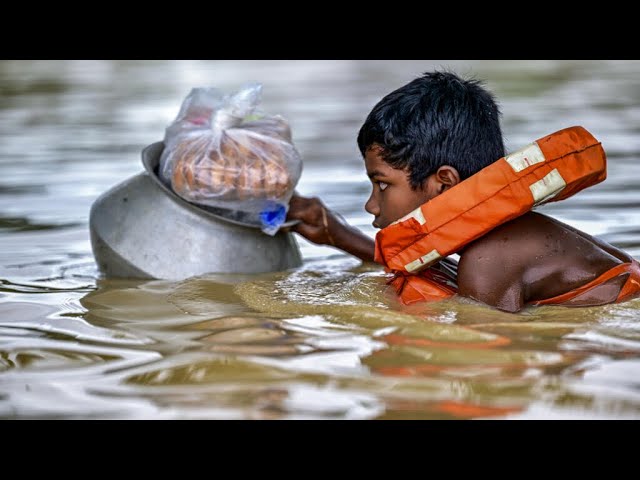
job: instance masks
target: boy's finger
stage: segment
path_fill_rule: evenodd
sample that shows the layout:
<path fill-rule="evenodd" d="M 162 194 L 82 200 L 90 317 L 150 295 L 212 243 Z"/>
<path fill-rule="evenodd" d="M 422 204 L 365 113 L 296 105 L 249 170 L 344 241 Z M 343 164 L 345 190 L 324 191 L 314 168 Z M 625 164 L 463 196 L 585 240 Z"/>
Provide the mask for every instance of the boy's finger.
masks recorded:
<path fill-rule="evenodd" d="M 302 209 L 298 210 L 294 209 L 290 209 L 287 215 L 286 219 L 287 221 L 292 220 L 298 220 L 302 223 L 312 224 L 316 223 L 316 219 L 317 215 L 312 210 L 308 209 Z"/>
<path fill-rule="evenodd" d="M 291 231 L 292 231 L 292 227 L 300 223 L 301 223 L 301 221 L 297 219 L 287 219 L 279 228 L 280 233 L 281 232 L 287 233 Z"/>
<path fill-rule="evenodd" d="M 298 233 L 304 237 L 307 238 L 316 236 L 318 233 L 318 228 L 308 224 L 301 222 L 297 224 L 290 227 L 291 231 Z"/>

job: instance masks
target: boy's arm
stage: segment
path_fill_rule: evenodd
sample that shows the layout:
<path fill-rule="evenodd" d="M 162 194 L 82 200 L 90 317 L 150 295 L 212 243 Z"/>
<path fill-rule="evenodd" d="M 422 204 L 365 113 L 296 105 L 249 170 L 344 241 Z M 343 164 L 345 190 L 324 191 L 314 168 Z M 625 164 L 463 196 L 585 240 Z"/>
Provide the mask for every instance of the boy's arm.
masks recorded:
<path fill-rule="evenodd" d="M 332 246 L 338 248 L 367 262 L 373 262 L 375 245 L 374 240 L 355 228 L 345 223 L 322 203 L 317 197 L 305 197 L 295 194 L 290 200 L 287 220 L 301 220 L 298 224 L 292 226 L 291 230 L 298 233 L 313 243 Z"/>
<path fill-rule="evenodd" d="M 507 248 L 501 249 L 494 243 L 477 242 L 466 249 L 461 256 L 458 266 L 458 293 L 462 296 L 471 298 L 504 311 L 514 313 L 519 311 L 523 308 L 525 301 L 525 289 L 521 277 L 518 273 L 518 253 Z"/>

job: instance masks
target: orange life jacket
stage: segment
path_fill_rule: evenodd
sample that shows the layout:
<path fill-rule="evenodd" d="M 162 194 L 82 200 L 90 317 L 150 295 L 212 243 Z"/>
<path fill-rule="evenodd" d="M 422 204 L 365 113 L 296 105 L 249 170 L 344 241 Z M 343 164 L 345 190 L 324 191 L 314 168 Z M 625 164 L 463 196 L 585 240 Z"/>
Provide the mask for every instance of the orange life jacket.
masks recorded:
<path fill-rule="evenodd" d="M 548 135 L 523 148 L 500 159 L 436 197 L 377 233 L 375 241 L 375 261 L 385 266 L 386 271 L 395 274 L 390 282 L 396 289 L 401 301 L 406 304 L 426 300 L 438 300 L 452 296 L 458 291 L 454 279 L 429 267 L 439 260 L 458 251 L 464 246 L 489 232 L 496 227 L 529 211 L 535 206 L 568 198 L 583 189 L 606 179 L 606 156 L 600 143 L 586 130 L 578 125 Z"/>

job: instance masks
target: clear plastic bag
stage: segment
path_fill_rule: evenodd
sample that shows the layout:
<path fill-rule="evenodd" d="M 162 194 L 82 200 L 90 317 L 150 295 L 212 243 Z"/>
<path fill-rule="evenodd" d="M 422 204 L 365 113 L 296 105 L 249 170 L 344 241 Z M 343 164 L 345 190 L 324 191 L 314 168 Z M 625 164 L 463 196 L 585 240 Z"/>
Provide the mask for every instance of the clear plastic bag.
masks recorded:
<path fill-rule="evenodd" d="M 160 176 L 180 196 L 190 202 L 215 208 L 217 212 L 238 221 L 259 226 L 265 233 L 273 235 L 285 220 L 288 204 L 302 171 L 302 161 L 292 142 L 290 126 L 282 116 L 266 116 L 256 111 L 261 95 L 262 85 L 249 84 L 234 95 L 225 95 L 216 88 L 194 88 L 186 98 L 176 119 L 166 130 L 164 150 L 160 160 Z"/>

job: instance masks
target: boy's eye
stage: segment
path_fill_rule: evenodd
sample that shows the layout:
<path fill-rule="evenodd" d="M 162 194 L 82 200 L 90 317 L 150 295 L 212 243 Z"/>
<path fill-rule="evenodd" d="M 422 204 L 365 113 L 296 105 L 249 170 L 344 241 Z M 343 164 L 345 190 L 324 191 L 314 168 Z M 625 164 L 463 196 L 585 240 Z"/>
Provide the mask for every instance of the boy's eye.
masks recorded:
<path fill-rule="evenodd" d="M 378 182 L 379 187 L 381 191 L 384 191 L 388 186 L 388 184 L 384 182 Z"/>

